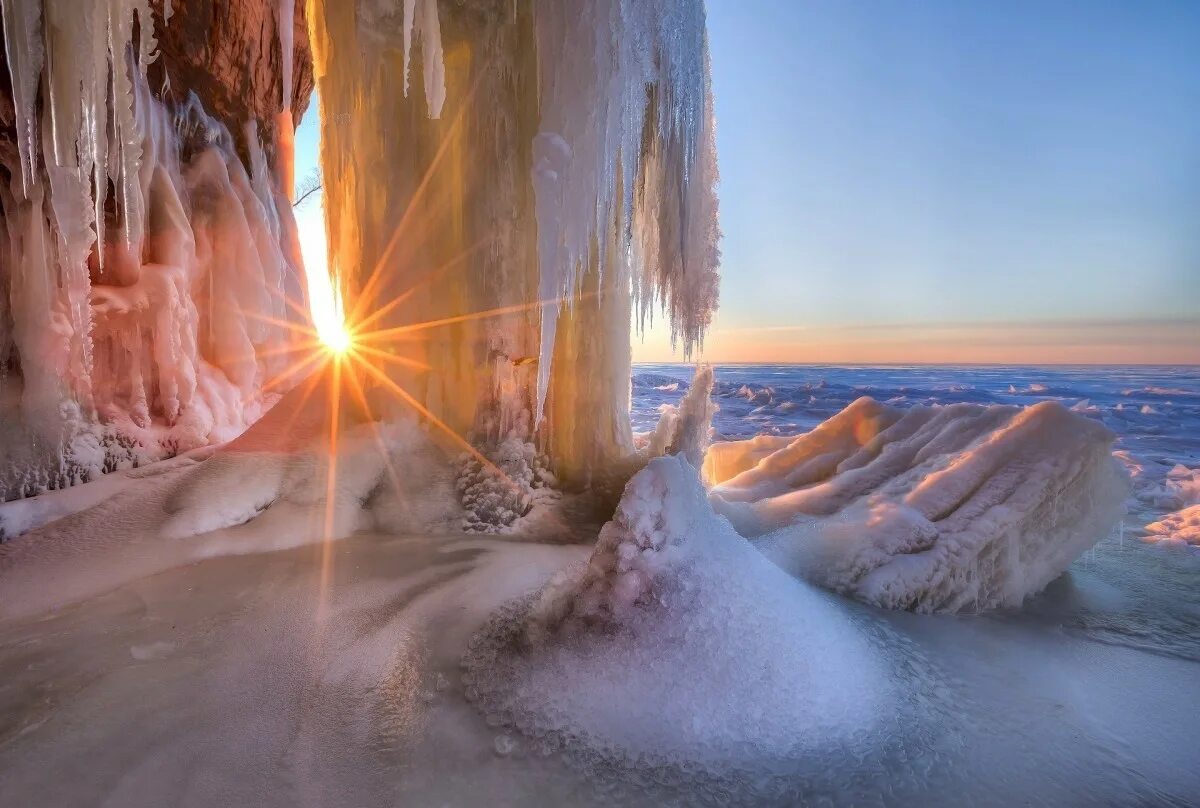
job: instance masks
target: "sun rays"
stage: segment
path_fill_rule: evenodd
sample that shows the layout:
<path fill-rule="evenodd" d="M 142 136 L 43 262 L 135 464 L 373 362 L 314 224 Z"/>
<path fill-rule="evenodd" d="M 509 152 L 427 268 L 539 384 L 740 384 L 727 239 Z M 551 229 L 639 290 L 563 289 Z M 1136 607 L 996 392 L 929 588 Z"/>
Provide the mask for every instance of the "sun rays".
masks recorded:
<path fill-rule="evenodd" d="M 405 318 L 416 306 L 405 306 L 422 287 L 446 278 L 448 272 L 465 269 L 467 260 L 480 246 L 474 245 L 420 276 L 404 290 L 385 299 L 378 297 L 385 286 L 377 269 L 369 277 L 373 300 L 363 303 L 364 296 L 356 296 L 354 306 L 343 308 L 332 278 L 327 279 L 328 289 L 308 313 L 298 302 L 284 298 L 284 316 L 269 316 L 246 312 L 246 316 L 276 330 L 284 343 L 258 352 L 258 359 L 272 371 L 261 389 L 282 394 L 294 389 L 292 424 L 298 424 L 302 411 L 315 405 L 324 409 L 323 426 L 318 438 L 319 465 L 324 467 L 324 508 L 313 513 L 321 535 L 315 618 L 321 622 L 327 615 L 334 570 L 334 540 L 353 528 L 345 509 L 362 506 L 360 502 L 347 502 L 339 487 L 339 474 L 354 471 L 346 454 L 349 429 L 359 429 L 384 459 L 382 484 L 401 496 L 404 489 L 381 421 L 394 414 L 389 402 L 409 411 L 434 439 L 452 452 L 472 456 L 497 480 L 516 489 L 520 486 L 424 400 L 425 376 L 439 371 L 425 360 L 423 343 L 435 340 L 436 331 L 461 324 L 505 317 L 540 316 L 549 301 L 540 300 L 405 323 Z"/>

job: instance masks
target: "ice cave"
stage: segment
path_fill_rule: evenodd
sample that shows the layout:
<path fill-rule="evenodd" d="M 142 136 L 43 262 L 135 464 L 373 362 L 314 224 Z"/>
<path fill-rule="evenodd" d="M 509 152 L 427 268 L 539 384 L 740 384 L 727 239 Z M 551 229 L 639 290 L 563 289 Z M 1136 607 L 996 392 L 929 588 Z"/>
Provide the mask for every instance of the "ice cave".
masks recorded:
<path fill-rule="evenodd" d="M 1196 510 L 1200 505 L 1200 446 L 1164 443 L 1189 429 L 1161 412 L 1200 413 L 1200 376 L 1133 384 L 1122 394 L 1150 412 L 1043 388 L 929 386 L 894 369 L 884 381 L 769 386 L 701 361 L 717 307 L 721 252 L 717 128 L 708 8 L 697 0 L 2 0 L 5 64 L 0 90 L 0 805 L 950 804 L 1185 804 L 1200 799 L 1194 721 L 1200 656 Z M 324 254 L 305 249 L 296 211 L 297 125 L 318 130 Z M 659 374 L 633 364 L 632 339 L 655 326 L 687 362 Z"/>

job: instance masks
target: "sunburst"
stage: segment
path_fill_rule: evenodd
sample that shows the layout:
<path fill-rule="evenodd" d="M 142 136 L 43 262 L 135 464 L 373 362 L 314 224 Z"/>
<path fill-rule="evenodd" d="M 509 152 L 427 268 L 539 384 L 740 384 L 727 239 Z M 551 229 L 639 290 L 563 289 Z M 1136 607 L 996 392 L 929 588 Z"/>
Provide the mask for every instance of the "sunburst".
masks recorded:
<path fill-rule="evenodd" d="M 388 481 L 399 492 L 401 483 L 363 385 L 369 383 L 380 393 L 403 405 L 451 445 L 473 457 L 497 479 L 518 489 L 519 485 L 404 385 L 413 373 L 433 373 L 437 370 L 400 349 L 426 337 L 430 331 L 456 324 L 540 312 L 542 316 L 555 316 L 561 299 L 541 300 L 405 323 L 402 306 L 416 294 L 444 281 L 447 273 L 464 270 L 486 241 L 471 244 L 436 266 L 422 271 L 418 255 L 432 234 L 439 232 L 431 223 L 446 212 L 452 200 L 445 194 L 436 193 L 436 176 L 465 120 L 465 114 L 479 88 L 479 78 L 487 73 L 486 65 L 471 86 L 378 258 L 349 297 L 323 261 L 312 255 L 306 263 L 308 305 L 283 297 L 287 317 L 247 314 L 287 333 L 287 345 L 258 352 L 257 358 L 278 369 L 264 385 L 264 390 L 303 388 L 296 409 L 302 409 L 323 381 L 327 382 L 329 432 L 323 439 L 328 454 L 325 511 L 323 516 L 319 606 L 322 610 L 332 572 L 331 540 L 335 539 L 339 436 L 343 415 L 357 411 L 370 426 L 385 463 Z M 385 300 L 384 291 L 396 277 L 412 278 L 405 290 Z"/>

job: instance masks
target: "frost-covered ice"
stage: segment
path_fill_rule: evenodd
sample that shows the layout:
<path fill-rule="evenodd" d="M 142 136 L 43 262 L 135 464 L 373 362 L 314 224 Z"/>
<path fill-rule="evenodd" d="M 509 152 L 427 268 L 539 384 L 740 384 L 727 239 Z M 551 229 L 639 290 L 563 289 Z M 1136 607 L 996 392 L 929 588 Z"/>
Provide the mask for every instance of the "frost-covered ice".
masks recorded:
<path fill-rule="evenodd" d="M 1024 408 L 959 404 L 893 409 L 864 396 L 810 432 L 761 457 L 755 464 L 726 479 L 713 478 L 712 498 L 717 511 L 729 517 L 744 536 L 758 537 L 758 547 L 782 566 L 817 583 L 875 605 L 928 612 L 974 610 L 1017 606 L 1063 572 L 1069 564 L 1111 530 L 1123 514 L 1128 488 L 1122 466 L 1110 455 L 1114 433 L 1053 401 Z M 711 471 L 745 467 L 762 449 L 760 442 L 741 449 L 739 442 L 717 446 Z"/>

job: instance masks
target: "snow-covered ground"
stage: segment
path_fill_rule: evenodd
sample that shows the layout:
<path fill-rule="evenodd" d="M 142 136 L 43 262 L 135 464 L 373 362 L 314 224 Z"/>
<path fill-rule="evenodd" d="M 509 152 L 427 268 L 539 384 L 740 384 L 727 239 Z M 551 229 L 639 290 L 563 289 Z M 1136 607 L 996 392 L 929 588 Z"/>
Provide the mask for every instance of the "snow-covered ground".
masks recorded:
<path fill-rule="evenodd" d="M 1200 711 L 1200 558 L 1140 540 L 1139 527 L 1183 505 L 1187 482 L 1177 467 L 1196 468 L 1198 399 L 1145 389 L 1200 390 L 1196 376 L 1107 380 L 1094 368 L 1080 408 L 1059 371 L 973 371 L 717 368 L 717 428 L 723 437 L 803 431 L 865 393 L 903 409 L 906 400 L 1028 403 L 1050 396 L 1115 430 L 1125 466 L 1139 465 L 1126 531 L 1107 536 L 1023 607 L 950 617 L 871 608 L 787 575 L 714 514 L 694 472 L 679 458 L 656 459 L 633 481 L 617 516 L 593 546 L 598 526 L 552 502 L 500 538 L 454 530 L 452 482 L 419 473 L 437 454 L 417 433 L 381 437 L 405 449 L 393 472 L 412 497 L 376 502 L 371 442 L 342 444 L 357 459 L 337 502 L 369 506 L 369 514 L 344 523 L 366 529 L 338 542 L 288 546 L 321 533 L 320 452 L 296 428 L 231 447 L 253 461 L 182 462 L 122 483 L 111 498 L 8 543 L 0 564 L 0 805 L 397 805 L 548 804 L 1015 804 L 1188 804 L 1200 799 L 1195 717 Z M 661 403 L 679 405 L 692 380 L 690 368 L 636 369 L 634 417 L 647 432 Z M 216 532 L 192 536 L 213 484 L 231 504 Z M 240 524 L 268 494 L 283 516 Z M 887 374 L 909 388 L 886 396 L 875 374 Z M 666 442 L 687 451 L 696 444 L 681 429 Z M 672 423 L 688 423 L 694 403 L 679 406 Z M 758 451 L 778 451 L 781 443 L 759 440 Z M 1113 427 L 1128 408 L 1130 429 Z"/>

